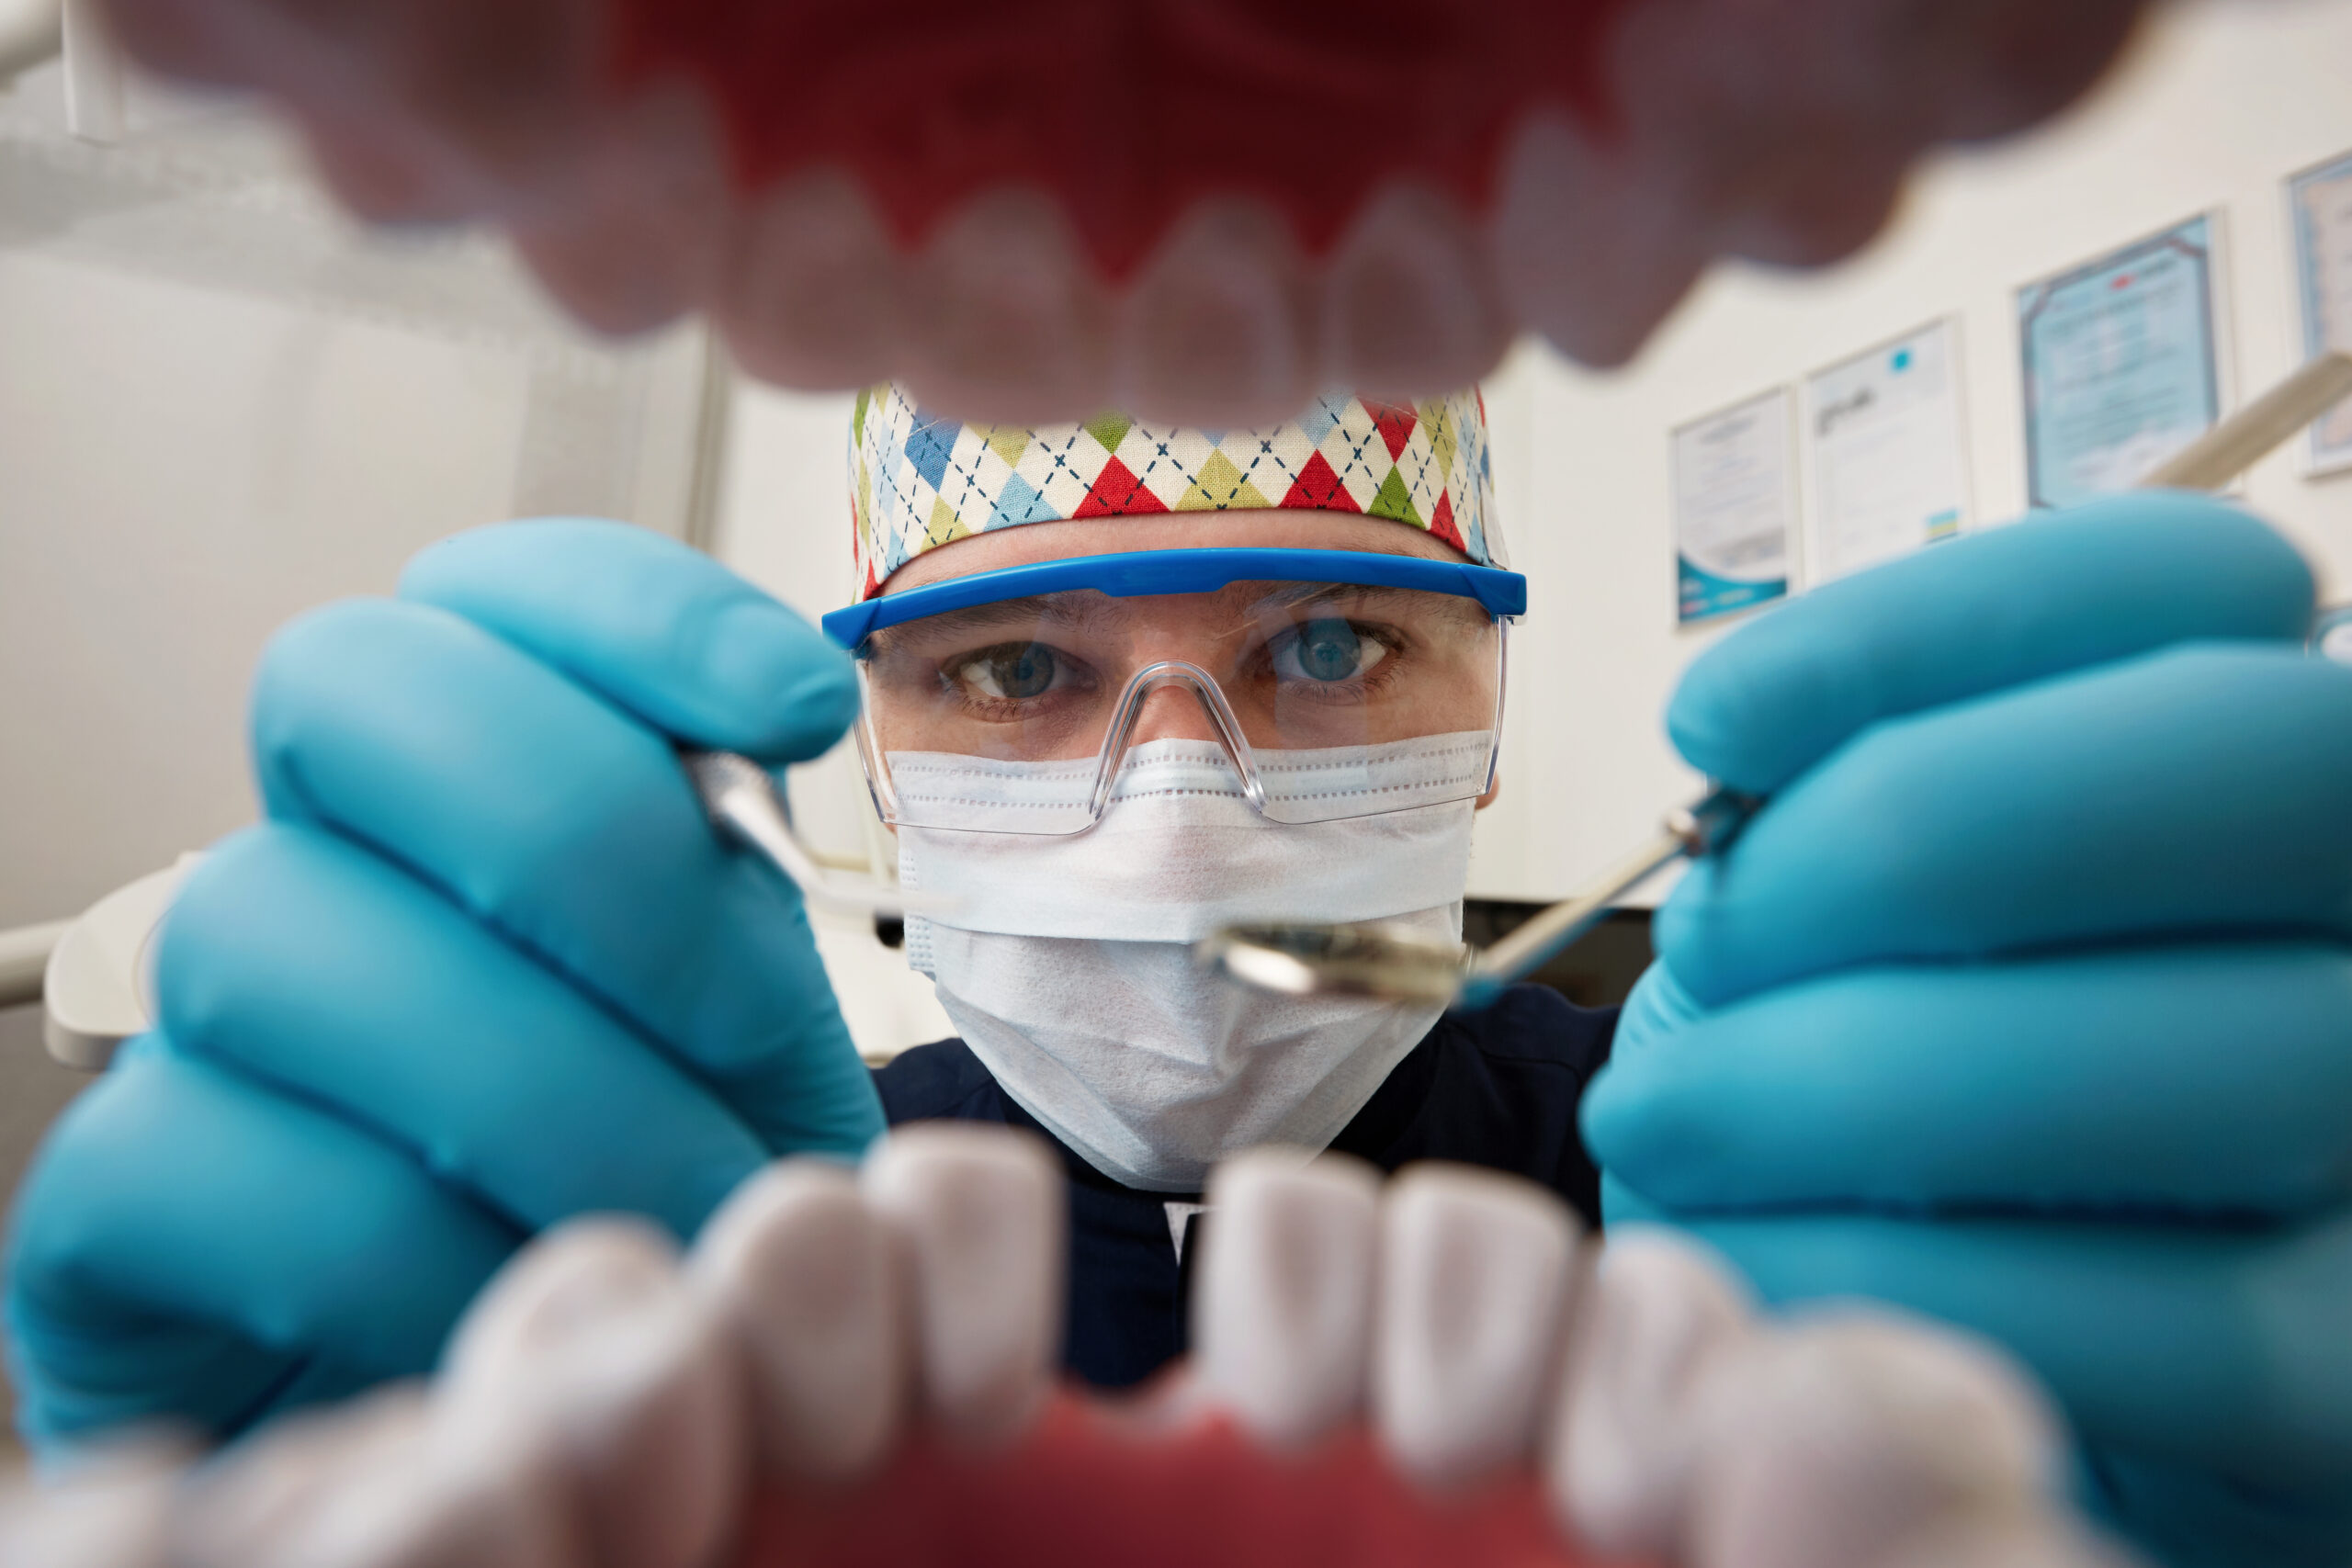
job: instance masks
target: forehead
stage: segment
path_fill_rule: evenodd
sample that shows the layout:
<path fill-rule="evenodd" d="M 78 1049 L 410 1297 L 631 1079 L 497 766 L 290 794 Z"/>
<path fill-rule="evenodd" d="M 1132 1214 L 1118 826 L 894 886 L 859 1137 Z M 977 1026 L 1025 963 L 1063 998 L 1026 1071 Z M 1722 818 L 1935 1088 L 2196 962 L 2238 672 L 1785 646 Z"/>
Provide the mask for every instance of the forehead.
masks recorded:
<path fill-rule="evenodd" d="M 1464 562 L 1469 558 L 1426 532 L 1385 520 L 1330 512 L 1295 510 L 1152 514 L 1030 524 L 977 534 L 921 554 L 896 571 L 883 588 L 885 595 L 989 570 L 1065 558 L 1148 550 L 1248 547 L 1359 551 Z"/>

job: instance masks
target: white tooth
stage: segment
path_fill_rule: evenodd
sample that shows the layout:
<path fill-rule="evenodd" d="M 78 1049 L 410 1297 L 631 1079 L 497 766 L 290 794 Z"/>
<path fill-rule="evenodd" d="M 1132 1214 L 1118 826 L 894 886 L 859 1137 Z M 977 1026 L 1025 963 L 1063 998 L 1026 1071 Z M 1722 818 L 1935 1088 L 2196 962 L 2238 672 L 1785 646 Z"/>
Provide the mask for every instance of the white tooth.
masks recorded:
<path fill-rule="evenodd" d="M 42 1485 L 21 1476 L 0 1489 L 0 1563 L 54 1568 L 161 1568 L 169 1555 L 174 1506 L 191 1447 L 172 1438 L 145 1437 L 114 1444 L 75 1464 L 71 1473 Z"/>
<path fill-rule="evenodd" d="M 1710 1253 L 1663 1230 L 1630 1225 L 1611 1230 L 1577 1310 L 1565 1388 L 1544 1468 L 1555 1508 L 1582 1541 L 1607 1557 L 1666 1559 L 1676 1548 L 1702 1433 L 1702 1409 L 1711 1375 L 1752 1331 L 1750 1307 L 1744 1290 Z"/>
<path fill-rule="evenodd" d="M 1379 1187 L 1377 1172 L 1360 1162 L 1335 1156 L 1304 1163 L 1295 1152 L 1271 1149 L 1250 1152 L 1224 1162 L 1212 1173 L 1193 1318 L 1197 1378 L 1203 1395 L 1231 1412 L 1240 1427 L 1278 1450 L 1303 1448 L 1358 1411 L 1363 1402 L 1370 1348 Z"/>
<path fill-rule="evenodd" d="M 441 1422 L 449 1440 L 503 1456 L 551 1450 L 571 1512 L 606 1568 L 693 1568 L 707 1559 L 732 1522 L 745 1446 L 736 1347 L 679 1276 L 674 1250 L 664 1235 L 638 1220 L 594 1219 L 571 1222 L 535 1242 L 493 1280 L 459 1326 L 439 1395 Z"/>
<path fill-rule="evenodd" d="M 1383 1205 L 1379 1268 L 1381 1281 L 1372 1390 L 1379 1433 L 1391 1460 L 1408 1474 L 1433 1488 L 1465 1484 L 1527 1453 L 1546 1392 L 1555 1379 L 1577 1235 L 1577 1223 L 1564 1202 L 1533 1184 L 1471 1168 L 1433 1165 L 1411 1169 L 1389 1186 Z"/>
<path fill-rule="evenodd" d="M 862 1175 L 863 1192 L 893 1229 L 908 1270 L 924 1407 L 932 1420 L 956 1440 L 983 1447 L 1011 1439 L 1044 1408 L 1060 1347 L 1066 1260 L 1066 1197 L 1055 1158 L 1038 1140 L 1005 1130 L 943 1122 L 920 1125 L 890 1134 L 866 1161 Z"/>
<path fill-rule="evenodd" d="M 899 261 L 877 217 L 854 180 L 836 171 L 820 170 L 795 176 L 762 195 L 734 237 L 718 313 L 730 347 L 751 374 L 783 386 L 828 390 L 873 384 L 892 373 L 899 354 L 900 299 Z"/>
<path fill-rule="evenodd" d="M 332 1545 L 355 1534 L 355 1516 L 373 1513 L 372 1489 L 402 1450 L 417 1444 L 428 1424 L 423 1391 L 415 1385 L 398 1385 L 342 1404 L 296 1412 L 268 1424 L 196 1472 L 173 1527 L 178 1552 L 187 1568 L 294 1568 L 325 1560 Z"/>
<path fill-rule="evenodd" d="M 633 113 L 644 98 L 677 90 L 667 85 L 636 92 L 627 108 L 616 110 L 601 90 L 599 18 L 590 6 L 541 5 L 491 13 L 476 0 L 411 0 L 408 4 L 377 9 L 372 28 L 362 23 L 351 41 L 395 87 L 404 107 L 492 171 L 510 187 L 560 175 L 569 158 L 598 134 L 598 109 L 609 119 Z"/>
<path fill-rule="evenodd" d="M 888 1233 L 860 1195 L 852 1172 L 814 1159 L 780 1162 L 740 1188 L 703 1230 L 690 1263 L 690 1277 L 732 1324 L 747 1355 L 752 1380 L 754 1425 L 767 1466 L 785 1475 L 842 1482 L 867 1471 L 883 1460 L 897 1435 L 906 1399 L 909 1351 L 898 1273 Z"/>
<path fill-rule="evenodd" d="M 484 1455 L 461 1444 L 405 1456 L 405 1461 L 361 1481 L 339 1505 L 334 1526 L 288 1562 L 305 1568 L 579 1568 L 588 1560 L 553 1466 L 538 1455 L 518 1462 L 512 1454 Z"/>
<path fill-rule="evenodd" d="M 1322 337 L 1327 383 L 1385 395 L 1405 396 L 1448 391 L 1469 384 L 1496 366 L 1509 345 L 1510 332 L 1486 244 L 1452 203 L 1417 186 L 1393 186 L 1373 200 L 1356 220 L 1331 261 L 1324 281 Z"/>
<path fill-rule="evenodd" d="M 1587 365 L 1610 367 L 1628 359 L 1697 280 L 1709 256 L 1699 214 L 1664 173 L 1621 143 L 1604 148 L 1562 115 L 1544 112 L 1531 117 L 1505 155 L 1492 224 L 1497 269 L 1510 317 L 1520 326 L 1541 333 L 1561 352 Z"/>
<path fill-rule="evenodd" d="M 478 219 L 496 209 L 501 194 L 481 171 L 396 107 L 388 107 L 370 96 L 361 94 L 349 102 L 313 102 L 294 110 L 308 138 L 311 162 L 338 201 L 366 220 L 387 223 L 450 224 Z"/>
<path fill-rule="evenodd" d="M 926 403 L 967 418 L 1026 424 L 1083 418 L 1102 408 L 1108 395 L 1107 303 L 1057 204 L 1041 193 L 1001 187 L 975 197 L 941 227 L 905 276 L 903 290 L 910 330 L 904 378 Z"/>
<path fill-rule="evenodd" d="M 717 295 L 733 202 L 726 184 L 719 134 L 704 96 L 680 85 L 645 93 L 577 155 L 566 179 L 544 181 L 531 210 L 510 219 L 517 250 L 537 276 L 580 318 L 600 332 L 617 335 L 641 333 L 666 324 Z"/>
<path fill-rule="evenodd" d="M 1148 421 L 1247 428 L 1278 424 L 1305 408 L 1314 394 L 1315 335 L 1307 307 L 1311 294 L 1299 252 L 1283 220 L 1261 201 L 1224 197 L 1198 204 L 1177 223 L 1136 277 L 1119 306 L 1115 404 Z"/>
<path fill-rule="evenodd" d="M 1706 1404 L 1706 1431 L 1692 1502 L 1692 1561 L 1702 1568 L 1874 1568 L 1893 1551 L 1932 1528 L 2034 1509 L 2055 1481 L 2057 1447 L 2052 1417 L 2035 1391 L 1997 1350 L 1948 1329 L 1880 1311 L 1855 1310 L 1756 1336 L 1726 1362 Z"/>
<path fill-rule="evenodd" d="M 2134 1568 L 2135 1560 L 2112 1544 L 2094 1537 L 2081 1526 L 2053 1511 L 2030 1511 L 1966 1519 L 1934 1530 L 1903 1546 L 1873 1568 Z"/>
<path fill-rule="evenodd" d="M 294 1415 L 266 1429 L 199 1476 L 175 1521 L 175 1568 L 572 1568 L 581 1559 L 551 1466 L 506 1444 L 469 1443 L 435 1418 L 419 1391 L 401 1386 L 328 1410 Z"/>

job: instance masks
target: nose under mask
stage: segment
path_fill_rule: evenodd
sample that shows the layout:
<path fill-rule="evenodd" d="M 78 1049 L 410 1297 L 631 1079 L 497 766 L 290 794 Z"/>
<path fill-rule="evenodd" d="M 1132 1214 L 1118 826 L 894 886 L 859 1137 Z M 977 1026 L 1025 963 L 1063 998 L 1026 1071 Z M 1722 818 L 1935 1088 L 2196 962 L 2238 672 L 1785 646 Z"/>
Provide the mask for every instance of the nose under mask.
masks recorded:
<path fill-rule="evenodd" d="M 900 829 L 900 876 L 906 886 L 955 896 L 952 916 L 908 921 L 909 962 L 934 980 L 941 1004 L 969 1046 L 1014 1101 L 1107 1177 L 1147 1191 L 1195 1192 L 1217 1158 L 1257 1144 L 1326 1147 L 1443 1010 L 1349 997 L 1285 997 L 1242 988 L 1194 964 L 1191 944 L 1226 924 L 1264 919 L 1387 919 L 1425 934 L 1458 939 L 1474 815 L 1467 799 L 1299 825 L 1270 823 L 1249 807 L 1229 761 L 1214 742 L 1157 741 L 1131 749 L 1104 818 L 1089 832 L 1055 839 L 989 831 L 1050 792 L 1070 788 L 1069 764 L 976 764 L 963 792 L 969 829 Z M 1430 776 L 1458 768 L 1458 735 L 1388 745 L 1258 754 L 1261 768 L 1348 777 L 1377 801 L 1410 800 Z"/>

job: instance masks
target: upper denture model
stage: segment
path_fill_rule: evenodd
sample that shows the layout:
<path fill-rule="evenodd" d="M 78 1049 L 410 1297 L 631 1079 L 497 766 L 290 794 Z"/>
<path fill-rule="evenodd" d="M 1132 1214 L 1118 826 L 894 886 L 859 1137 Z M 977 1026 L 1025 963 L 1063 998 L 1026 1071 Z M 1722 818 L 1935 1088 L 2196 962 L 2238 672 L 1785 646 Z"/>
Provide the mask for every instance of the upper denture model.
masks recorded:
<path fill-rule="evenodd" d="M 1242 425 L 1284 418 L 1329 385 L 1406 397 L 1459 388 L 1490 368 L 1522 329 L 1595 366 L 1627 359 L 1716 256 L 1815 265 L 1853 252 L 1885 222 L 1909 167 L 1935 145 L 2018 130 L 2073 101 L 2117 54 L 2146 0 L 865 0 L 854 6 L 783 0 L 107 0 L 118 32 L 139 59 L 169 74 L 258 88 L 294 116 L 341 198 L 374 219 L 499 223 L 545 284 L 585 322 L 622 333 L 707 310 L 752 373 L 791 386 L 842 389 L 899 377 L 956 417 L 1076 420 L 1109 405 L 1177 423 Z"/>

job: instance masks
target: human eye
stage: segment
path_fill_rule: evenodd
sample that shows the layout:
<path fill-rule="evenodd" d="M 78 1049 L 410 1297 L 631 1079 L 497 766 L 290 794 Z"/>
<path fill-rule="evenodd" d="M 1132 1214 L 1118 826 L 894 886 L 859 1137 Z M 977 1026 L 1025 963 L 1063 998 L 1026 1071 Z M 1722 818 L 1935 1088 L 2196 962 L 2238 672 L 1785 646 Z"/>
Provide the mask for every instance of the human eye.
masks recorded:
<path fill-rule="evenodd" d="M 942 661 L 941 677 L 954 694 L 980 708 L 1017 708 L 1034 705 L 1084 682 L 1084 665 L 1048 644 L 1032 641 L 1011 641 L 965 652 Z"/>
<path fill-rule="evenodd" d="M 1324 616 L 1304 622 L 1273 639 L 1268 649 L 1273 673 L 1283 683 L 1305 682 L 1310 687 L 1333 687 L 1366 680 L 1395 650 L 1373 627 L 1338 616 Z"/>

